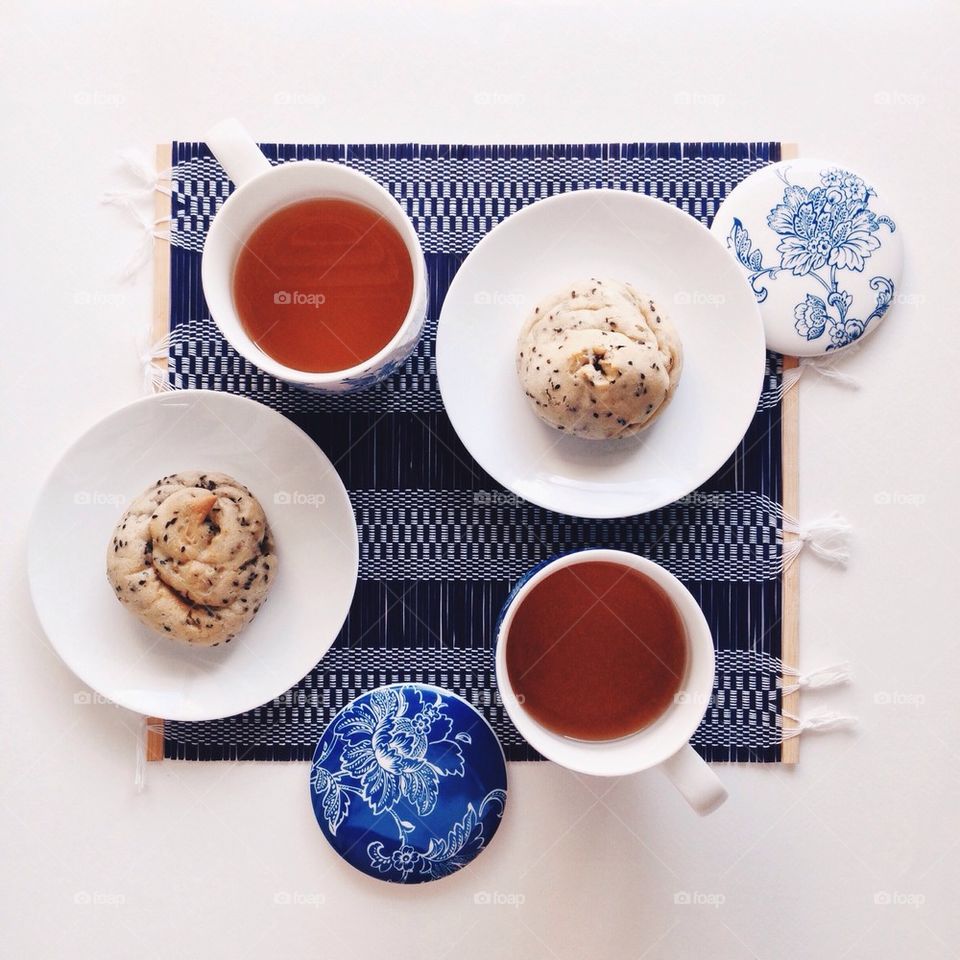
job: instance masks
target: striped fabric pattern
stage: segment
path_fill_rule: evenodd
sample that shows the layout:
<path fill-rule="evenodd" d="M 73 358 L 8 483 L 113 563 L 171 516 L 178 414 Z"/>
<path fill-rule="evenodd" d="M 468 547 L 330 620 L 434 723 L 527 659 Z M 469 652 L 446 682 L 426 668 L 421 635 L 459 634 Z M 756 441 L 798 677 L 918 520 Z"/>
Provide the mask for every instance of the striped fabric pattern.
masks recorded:
<path fill-rule="evenodd" d="M 448 422 L 437 387 L 434 354 L 437 316 L 452 277 L 477 241 L 512 212 L 537 199 L 568 190 L 607 187 L 640 191 L 674 203 L 708 225 L 726 194 L 749 173 L 780 158 L 777 143 L 570 144 L 493 146 L 397 144 L 349 145 L 261 145 L 272 164 L 295 159 L 326 159 L 374 175 L 410 213 L 426 251 L 431 305 L 423 339 L 410 359 L 388 381 L 350 397 L 323 397 L 295 390 L 257 370 L 229 348 L 210 319 L 200 285 L 200 259 L 209 222 L 233 189 L 218 163 L 201 143 L 177 143 L 173 146 L 169 384 L 246 394 L 282 412 L 307 431 L 334 461 L 350 493 L 361 539 L 360 578 L 354 602 L 339 639 L 316 669 L 287 694 L 242 716 L 204 723 L 165 723 L 165 755 L 191 759 L 308 759 L 322 729 L 339 708 L 362 691 L 383 683 L 412 680 L 449 687 L 479 707 L 494 726 L 510 760 L 538 758 L 509 722 L 497 695 L 491 646 L 493 625 L 511 585 L 531 566 L 548 556 L 587 545 L 610 546 L 643 554 L 666 566 L 688 585 L 704 611 L 715 637 L 719 664 L 713 700 L 692 743 L 709 760 L 776 762 L 780 756 L 779 676 L 782 540 L 779 402 L 780 358 L 769 355 L 766 385 L 752 426 L 730 461 L 702 489 L 660 511 L 624 520 L 590 521 L 553 514 L 511 496 L 482 471 L 465 450 Z"/>

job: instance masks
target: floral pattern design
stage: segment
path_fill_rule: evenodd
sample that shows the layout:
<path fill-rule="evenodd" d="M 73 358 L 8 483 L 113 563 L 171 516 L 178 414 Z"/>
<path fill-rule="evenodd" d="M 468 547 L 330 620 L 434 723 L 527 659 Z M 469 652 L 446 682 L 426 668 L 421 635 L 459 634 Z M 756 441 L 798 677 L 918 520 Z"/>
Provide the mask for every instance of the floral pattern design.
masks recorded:
<path fill-rule="evenodd" d="M 785 171 L 779 174 L 784 184 L 783 200 L 772 209 L 766 219 L 767 224 L 780 238 L 776 248 L 781 260 L 777 266 L 764 266 L 762 250 L 754 247 L 748 232 L 739 219 L 734 219 L 726 244 L 749 273 L 749 281 L 759 304 L 767 298 L 768 290 L 764 284 L 786 271 L 798 277 L 809 276 L 823 287 L 823 297 L 808 293 L 794 308 L 794 329 L 808 342 L 829 334 L 828 350 L 846 346 L 861 337 L 869 324 L 883 316 L 891 301 L 894 289 L 893 281 L 883 276 L 873 276 L 869 285 L 876 295 L 876 307 L 863 321 L 848 315 L 853 302 L 852 295 L 840 287 L 842 270 L 864 272 L 867 261 L 881 246 L 880 231 L 884 226 L 892 233 L 897 228 L 890 218 L 871 211 L 868 206 L 875 193 L 860 177 L 842 169 L 832 168 L 821 172 L 819 185 L 809 189 L 789 182 Z"/>
<path fill-rule="evenodd" d="M 460 706 L 459 713 L 470 712 L 471 725 L 475 725 L 472 708 L 438 689 L 414 685 L 384 686 L 358 698 L 336 717 L 322 739 L 312 767 L 311 782 L 315 812 L 333 839 L 351 815 L 351 804 L 362 804 L 365 817 L 392 819 L 396 842 L 389 845 L 381 838 L 365 844 L 370 869 L 388 879 L 403 882 L 436 879 L 458 870 L 482 850 L 502 815 L 506 797 L 502 755 L 491 731 L 484 724 L 483 729 L 492 740 L 502 770 L 496 785 L 476 803 L 469 801 L 450 816 L 449 805 L 438 811 L 442 782 L 449 778 L 463 778 L 466 770 L 464 753 L 474 742 L 468 730 L 455 731 L 450 706 Z M 437 812 L 445 818 L 439 833 L 430 819 Z"/>
<path fill-rule="evenodd" d="M 437 879 L 455 872 L 470 862 L 485 845 L 487 838 L 484 833 L 484 819 L 491 808 L 498 820 L 502 817 L 506 798 L 506 790 L 494 789 L 485 796 L 477 810 L 470 802 L 461 820 L 453 825 L 447 837 L 442 839 L 431 839 L 427 850 L 422 853 L 405 842 L 391 852 L 385 852 L 384 844 L 380 841 L 371 842 L 367 849 L 373 867 L 380 872 L 398 871 L 405 882 L 413 871 L 417 871 L 426 879 Z"/>

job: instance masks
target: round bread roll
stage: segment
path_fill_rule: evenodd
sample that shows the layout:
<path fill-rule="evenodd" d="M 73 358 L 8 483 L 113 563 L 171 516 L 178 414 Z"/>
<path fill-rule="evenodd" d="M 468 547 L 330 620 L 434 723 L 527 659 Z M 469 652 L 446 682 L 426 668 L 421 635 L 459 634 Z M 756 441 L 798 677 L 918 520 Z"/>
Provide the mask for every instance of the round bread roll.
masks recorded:
<path fill-rule="evenodd" d="M 638 293 L 630 284 L 608 280 L 591 279 L 571 285 L 538 303 L 522 327 L 518 340 L 517 370 L 520 382 L 536 414 L 550 425 L 575 436 L 591 439 L 623 438 L 645 429 L 665 409 L 679 382 L 682 366 L 682 347 L 673 325 L 651 299 Z"/>
<path fill-rule="evenodd" d="M 265 599 L 275 575 L 277 561 L 273 539 L 262 506 L 247 488 L 225 474 L 191 472 L 165 476 L 133 502 L 117 525 L 107 550 L 107 575 L 118 599 L 147 626 L 162 634 L 193 645 L 212 646 L 229 642 L 251 621 Z"/>

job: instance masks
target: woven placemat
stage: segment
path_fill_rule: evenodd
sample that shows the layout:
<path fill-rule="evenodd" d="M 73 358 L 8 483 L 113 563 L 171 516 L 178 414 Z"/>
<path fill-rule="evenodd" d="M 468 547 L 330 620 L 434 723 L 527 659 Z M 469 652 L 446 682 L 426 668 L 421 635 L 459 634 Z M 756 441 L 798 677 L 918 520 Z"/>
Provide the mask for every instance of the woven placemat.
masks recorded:
<path fill-rule="evenodd" d="M 430 682 L 455 690 L 479 707 L 492 723 L 510 760 L 538 758 L 509 721 L 496 695 L 491 648 L 493 622 L 512 583 L 529 567 L 550 554 L 587 545 L 613 546 L 645 554 L 679 575 L 697 598 L 715 635 L 718 668 L 714 699 L 692 743 L 710 761 L 796 762 L 798 739 L 783 739 L 796 694 L 782 695 L 783 665 L 797 662 L 797 565 L 783 567 L 783 515 L 797 512 L 797 391 L 782 395 L 782 371 L 796 361 L 769 354 L 766 383 L 754 421 L 734 456 L 709 482 L 681 502 L 644 516 L 614 521 L 587 521 L 553 514 L 511 497 L 474 463 L 449 425 L 437 387 L 433 357 L 437 317 L 449 282 L 475 243 L 503 218 L 526 204 L 561 191 L 602 186 L 643 192 L 676 204 L 708 225 L 725 195 L 750 172 L 789 154 L 779 143 L 590 144 L 488 146 L 397 144 L 347 145 L 261 144 L 271 163 L 313 158 L 345 163 L 380 180 L 415 221 L 427 258 L 431 306 L 422 343 L 401 370 L 374 389 L 346 397 L 325 397 L 294 390 L 260 372 L 232 351 L 210 319 L 200 286 L 199 265 L 207 228 L 233 187 L 204 144 L 189 142 L 158 148 L 159 167 L 171 169 L 171 197 L 159 196 L 158 219 L 171 217 L 170 239 L 157 241 L 155 331 L 163 341 L 167 385 L 243 393 L 281 411 L 312 435 L 336 465 L 351 495 L 361 537 L 360 579 L 350 615 L 335 645 L 315 670 L 285 696 L 240 716 L 206 723 L 148 722 L 148 758 L 308 760 L 321 730 L 343 704 L 373 685 L 404 680 Z"/>

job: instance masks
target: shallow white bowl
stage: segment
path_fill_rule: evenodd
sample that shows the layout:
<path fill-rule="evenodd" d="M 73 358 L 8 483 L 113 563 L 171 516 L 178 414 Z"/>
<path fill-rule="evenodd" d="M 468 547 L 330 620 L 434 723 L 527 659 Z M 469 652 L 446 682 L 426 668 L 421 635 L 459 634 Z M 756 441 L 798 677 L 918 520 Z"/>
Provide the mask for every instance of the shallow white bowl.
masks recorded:
<path fill-rule="evenodd" d="M 519 496 L 546 509 L 581 517 L 604 518 L 627 516 L 654 510 L 695 490 L 724 464 L 744 435 L 755 413 L 765 370 L 764 335 L 758 307 L 737 263 L 701 223 L 671 204 L 636 193 L 611 190 L 579 190 L 539 201 L 508 218 L 475 246 L 452 282 L 440 315 L 437 340 L 437 373 L 446 410 L 465 447 L 493 478 Z M 675 323 L 683 345 L 685 369 L 669 408 L 644 432 L 624 441 L 590 441 L 567 436 L 540 421 L 530 408 L 515 373 L 516 338 L 526 316 L 539 298 L 590 276 L 628 281 L 658 302 Z"/>
<path fill-rule="evenodd" d="M 38 616 L 54 648 L 81 680 L 107 699 L 140 713 L 170 719 L 196 721 L 234 715 L 276 698 L 305 676 L 328 650 L 345 620 L 355 589 L 358 567 L 358 542 L 352 507 L 336 469 L 308 435 L 280 414 L 247 398 L 208 391 L 187 390 L 161 394 L 126 405 L 91 428 L 65 452 L 41 491 L 29 531 L 28 564 L 31 589 Z M 263 506 L 276 539 L 279 564 L 275 583 L 256 619 L 231 644 L 201 650 L 152 633 L 116 601 L 105 575 L 107 545 L 118 518 L 137 495 L 166 474 L 195 469 L 225 472 L 250 488 Z"/>

